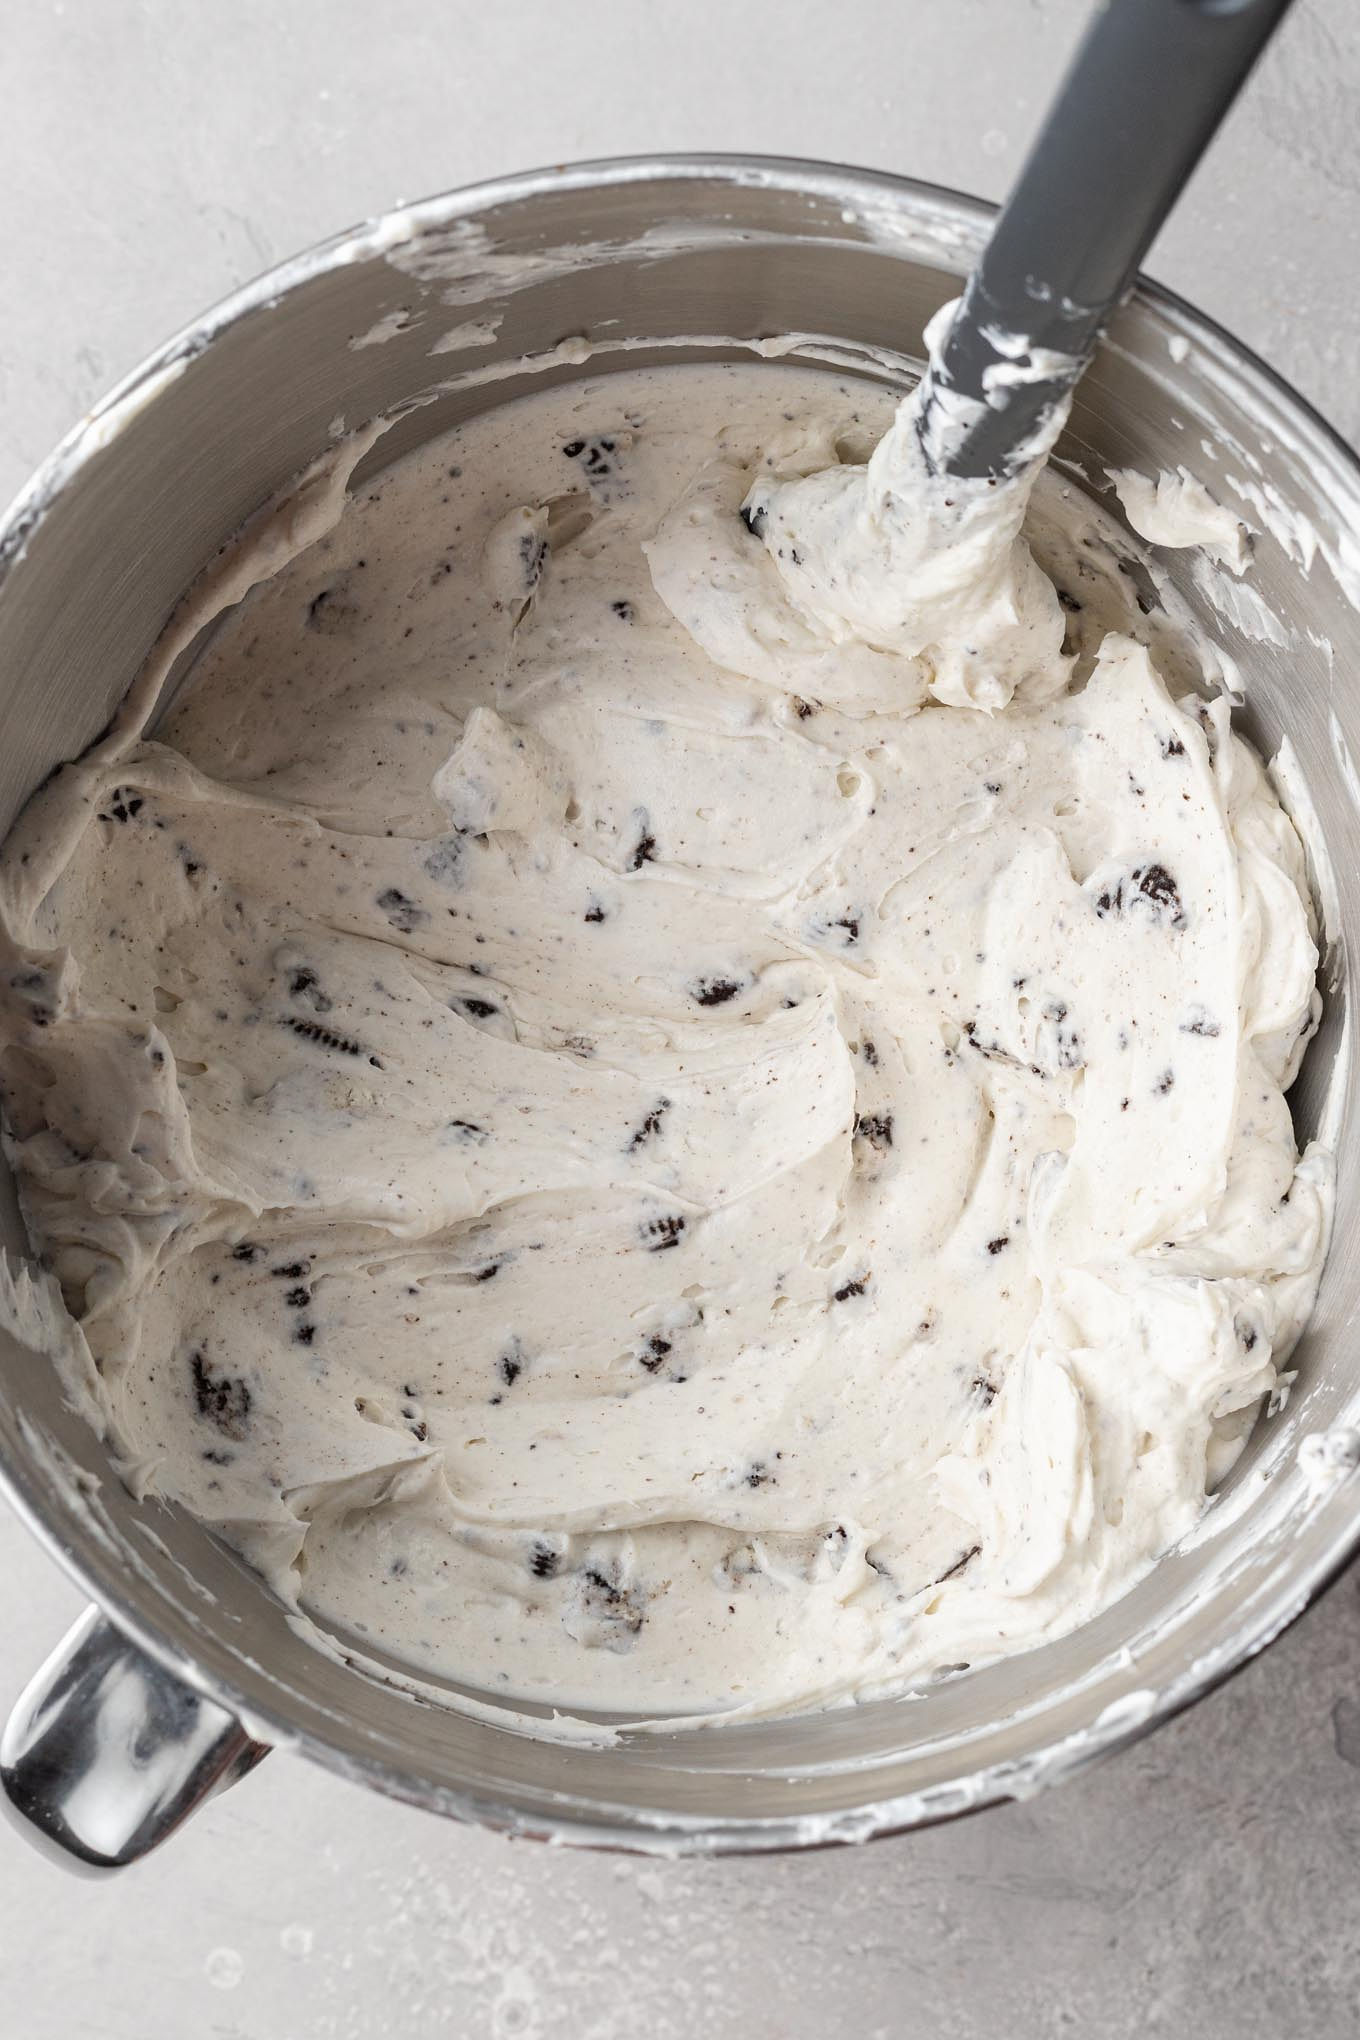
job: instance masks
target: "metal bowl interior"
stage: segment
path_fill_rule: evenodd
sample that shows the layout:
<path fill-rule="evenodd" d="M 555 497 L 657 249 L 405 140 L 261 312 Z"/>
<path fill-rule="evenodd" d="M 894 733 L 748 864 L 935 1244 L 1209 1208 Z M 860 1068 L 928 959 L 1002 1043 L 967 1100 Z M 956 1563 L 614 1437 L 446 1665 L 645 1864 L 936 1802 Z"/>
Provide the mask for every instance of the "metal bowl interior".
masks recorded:
<path fill-rule="evenodd" d="M 990 217 L 978 203 L 899 179 L 791 162 L 712 158 L 624 162 L 537 174 L 432 200 L 334 241 L 252 285 L 163 349 L 59 447 L 0 527 L 0 679 L 8 741 L 0 758 L 0 826 L 55 763 L 80 751 L 106 723 L 185 587 L 245 519 L 347 426 L 411 405 L 359 470 L 359 478 L 464 416 L 545 383 L 656 361 L 733 358 L 773 335 L 822 335 L 807 353 L 869 375 L 890 373 L 873 350 L 907 350 L 968 265 Z M 21 1512 L 73 1575 L 151 1655 L 240 1714 L 256 1734 L 421 1806 L 542 1836 L 636 1848 L 750 1850 L 864 1837 L 1033 1790 L 1166 1717 L 1266 1643 L 1336 1571 L 1360 1538 L 1360 1487 L 1351 1475 L 1311 1485 L 1296 1461 L 1301 1436 L 1360 1422 L 1360 1381 L 1348 1344 L 1360 1297 L 1360 1152 L 1341 1148 L 1335 1242 L 1287 1411 L 1262 1424 L 1200 1532 L 1099 1620 L 1060 1642 L 897 1701 L 689 1734 L 632 1735 L 606 1748 L 539 1739 L 434 1703 L 313 1648 L 248 1569 L 175 1508 L 132 1501 L 87 1427 L 64 1406 L 49 1362 L 9 1337 L 0 1341 L 0 1477 Z M 1349 1124 L 1354 1077 L 1348 1043 L 1355 970 L 1340 930 L 1360 923 L 1360 628 L 1360 467 L 1324 424 L 1241 348 L 1176 300 L 1143 286 L 1121 315 L 1082 389 L 1060 452 L 1097 493 L 1109 466 L 1190 466 L 1259 531 L 1251 581 L 1276 624 L 1244 612 L 1251 635 L 1213 610 L 1181 555 L 1168 568 L 1177 595 L 1233 655 L 1246 679 L 1244 724 L 1269 756 L 1290 739 L 1337 876 L 1324 969 L 1328 1016 L 1295 1099 L 1301 1133 Z M 453 329 L 495 321 L 488 339 L 432 351 Z M 24 1235 L 7 1188 L 6 1245 L 22 1256 Z"/>

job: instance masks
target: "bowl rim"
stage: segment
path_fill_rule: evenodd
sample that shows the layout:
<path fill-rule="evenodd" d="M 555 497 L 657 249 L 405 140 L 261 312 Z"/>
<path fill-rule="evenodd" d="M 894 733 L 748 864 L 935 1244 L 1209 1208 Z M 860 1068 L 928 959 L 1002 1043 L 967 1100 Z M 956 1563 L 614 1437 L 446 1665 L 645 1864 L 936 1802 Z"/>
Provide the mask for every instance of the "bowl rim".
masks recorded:
<path fill-rule="evenodd" d="M 1146 1706 L 1108 1709 L 1077 1733 L 1052 1737 L 1017 1760 L 973 1770 L 953 1784 L 931 1786 L 827 1814 L 711 1815 L 653 1814 L 592 1795 L 552 1795 L 553 1805 L 529 1812 L 471 1789 L 449 1788 L 371 1750 L 345 1750 L 234 1682 L 207 1670 L 147 1619 L 127 1591 L 119 1562 L 96 1545 L 79 1554 L 48 1513 L 42 1483 L 33 1467 L 0 1456 L 0 1491 L 39 1542 L 117 1628 L 162 1669 L 239 1717 L 251 1734 L 403 1802 L 499 1831 L 557 1843 L 651 1854 L 746 1854 L 827 1846 L 902 1833 L 982 1810 L 1016 1795 L 1022 1768 L 1048 1783 L 1071 1776 L 1180 1713 L 1239 1670 L 1333 1584 L 1360 1544 L 1360 1500 L 1334 1513 L 1338 1525 L 1310 1556 L 1287 1568 L 1243 1628 L 1160 1687 L 1140 1694 Z M 873 199 L 908 216 L 930 209 L 982 238 L 999 207 L 953 188 L 906 175 L 794 157 L 694 151 L 680 155 L 627 155 L 526 170 L 402 204 L 329 236 L 264 271 L 187 323 L 116 383 L 58 443 L 0 515 L 0 594 L 45 514 L 85 467 L 185 366 L 230 328 L 323 275 L 471 218 L 556 192 L 584 194 L 631 185 L 678 183 L 715 190 L 756 187 L 860 207 Z M 1360 456 L 1309 400 L 1227 329 L 1174 292 L 1140 274 L 1126 302 L 1146 308 L 1288 411 L 1291 427 L 1312 457 L 1324 457 L 1360 500 Z"/>

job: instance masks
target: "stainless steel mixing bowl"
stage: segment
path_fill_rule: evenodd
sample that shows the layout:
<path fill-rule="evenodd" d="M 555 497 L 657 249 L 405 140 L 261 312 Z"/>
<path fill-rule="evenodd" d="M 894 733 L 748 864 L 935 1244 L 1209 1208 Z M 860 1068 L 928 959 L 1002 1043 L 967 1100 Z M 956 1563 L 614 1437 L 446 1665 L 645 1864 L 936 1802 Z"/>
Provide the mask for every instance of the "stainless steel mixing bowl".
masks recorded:
<path fill-rule="evenodd" d="M 869 1837 L 1029 1792 L 1147 1731 L 1265 1645 L 1335 1573 L 1360 1539 L 1360 1384 L 1350 1330 L 1360 1304 L 1360 1151 L 1341 1146 L 1336 1239 L 1287 1412 L 1263 1423 L 1198 1535 L 1096 1622 L 1058 1643 L 909 1697 L 802 1718 L 580 1746 L 536 1739 L 409 1694 L 308 1644 L 253 1574 L 176 1508 L 132 1500 L 60 1393 L 40 1338 L 0 1340 L 0 1478 L 21 1515 L 97 1604 L 21 1701 L 2 1748 L 8 1799 L 58 1846 L 94 1865 L 130 1861 L 269 1745 L 292 1747 L 343 1774 L 431 1810 L 543 1838 L 662 1851 L 760 1850 Z M 979 247 L 990 215 L 979 203 L 899 179 L 788 161 L 629 161 L 535 174 L 429 201 L 342 237 L 260 279 L 169 344 L 78 428 L 39 472 L 0 528 L 0 678 L 7 740 L 0 755 L 0 825 L 53 764 L 84 748 L 108 719 L 187 584 L 249 515 L 347 426 L 424 396 L 368 456 L 360 477 L 463 416 L 542 384 L 656 360 L 732 358 L 770 335 L 823 335 L 810 352 L 876 373 L 875 349 L 909 348 Z M 1327 1017 L 1296 1100 L 1301 1132 L 1350 1116 L 1353 964 L 1340 931 L 1360 922 L 1360 614 L 1360 471 L 1353 456 L 1306 406 L 1241 347 L 1163 291 L 1140 287 L 1083 384 L 1061 451 L 1097 487 L 1107 466 L 1192 466 L 1259 529 L 1252 583 L 1278 622 L 1243 607 L 1249 636 L 1209 611 L 1184 554 L 1169 570 L 1182 598 L 1211 625 L 1246 675 L 1245 725 L 1269 755 L 1288 733 L 1328 844 L 1338 883 L 1326 963 Z M 23 1233 L 11 1204 L 7 1244 L 22 1256 Z M 1327 1433 L 1300 1465 L 1299 1440 Z"/>

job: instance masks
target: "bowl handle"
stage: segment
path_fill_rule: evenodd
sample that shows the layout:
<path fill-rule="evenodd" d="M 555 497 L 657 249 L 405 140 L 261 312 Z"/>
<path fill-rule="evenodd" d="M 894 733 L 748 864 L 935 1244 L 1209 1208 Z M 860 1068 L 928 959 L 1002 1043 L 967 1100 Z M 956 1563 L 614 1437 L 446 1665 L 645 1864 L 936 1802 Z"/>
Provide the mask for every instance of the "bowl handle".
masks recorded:
<path fill-rule="evenodd" d="M 69 1868 L 91 1872 L 115 1870 L 136 1861 L 169 1836 L 204 1801 L 245 1774 L 267 1752 L 225 1708 L 195 1692 L 135 1646 L 91 1607 L 76 1623 L 19 1697 L 0 1740 L 0 1807 L 9 1811 L 28 1839 Z"/>

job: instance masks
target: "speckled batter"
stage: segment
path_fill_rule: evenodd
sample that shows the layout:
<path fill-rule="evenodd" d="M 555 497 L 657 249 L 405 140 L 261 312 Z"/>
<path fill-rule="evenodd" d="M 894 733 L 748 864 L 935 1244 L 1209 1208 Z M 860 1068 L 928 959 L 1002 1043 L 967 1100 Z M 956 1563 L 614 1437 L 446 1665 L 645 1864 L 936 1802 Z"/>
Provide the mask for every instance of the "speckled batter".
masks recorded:
<path fill-rule="evenodd" d="M 432 443 L 359 492 L 338 524 L 227 615 L 155 740 L 98 748 L 32 802 L 0 866 L 5 952 L 0 1031 L 8 1139 L 30 1226 L 85 1334 L 105 1422 L 131 1476 L 215 1526 L 315 1617 L 406 1663 L 499 1695 L 641 1715 L 804 1709 L 1036 1644 L 1105 1606 L 1196 1520 L 1308 1313 L 1326 1233 L 1327 1157 L 1298 1158 L 1284 1096 L 1315 1019 L 1315 954 L 1299 842 L 1223 703 L 1173 699 L 1140 643 L 1089 628 L 1029 558 L 1016 507 L 970 486 L 921 522 L 910 435 L 892 433 L 886 393 L 789 367 L 636 370 L 521 400 Z"/>

